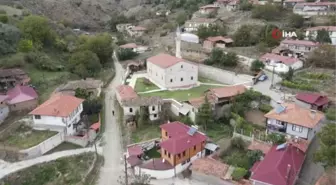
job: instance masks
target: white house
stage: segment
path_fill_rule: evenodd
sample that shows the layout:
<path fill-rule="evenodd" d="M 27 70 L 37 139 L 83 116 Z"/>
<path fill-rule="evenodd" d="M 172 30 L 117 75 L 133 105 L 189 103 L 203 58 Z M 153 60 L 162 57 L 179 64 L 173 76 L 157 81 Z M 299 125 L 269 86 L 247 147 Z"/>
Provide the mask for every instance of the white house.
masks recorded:
<path fill-rule="evenodd" d="M 336 45 L 336 26 L 318 26 L 316 27 L 311 27 L 306 29 L 306 38 L 304 39 L 308 40 L 309 38 L 316 39 L 317 35 L 317 32 L 320 30 L 325 30 L 329 32 L 329 35 L 333 45 Z"/>
<path fill-rule="evenodd" d="M 9 107 L 5 104 L 0 104 L 0 124 L 6 119 L 9 113 Z"/>
<path fill-rule="evenodd" d="M 183 59 L 179 58 L 166 54 L 161 54 L 154 56 L 147 59 L 147 75 L 150 81 L 160 87 L 168 89 L 182 89 L 189 88 L 193 87 L 197 85 L 198 77 L 198 66 Z"/>
<path fill-rule="evenodd" d="M 259 60 L 264 62 L 265 64 L 265 69 L 270 70 L 268 71 L 273 71 L 273 67 L 276 73 L 284 73 L 288 72 L 290 67 L 291 67 L 295 70 L 297 70 L 303 67 L 303 63 L 300 59 L 293 57 L 283 56 L 271 53 L 267 53 L 262 56 L 261 56 Z"/>
<path fill-rule="evenodd" d="M 300 2 L 295 4 L 293 9 L 293 13 L 301 15 L 311 16 L 316 15 L 331 15 L 335 14 L 336 6 L 336 2 L 321 2 L 317 1 L 315 2 Z"/>
<path fill-rule="evenodd" d="M 299 106 L 293 103 L 289 104 L 290 103 L 286 104 L 280 105 L 266 114 L 264 115 L 267 119 L 266 123 L 267 125 L 267 132 L 270 133 L 274 132 L 286 134 L 292 136 L 302 138 L 311 141 L 314 137 L 319 131 L 325 119 L 324 113 L 314 110 L 307 109 Z"/>
<path fill-rule="evenodd" d="M 116 96 L 119 103 L 122 106 L 124 115 L 126 117 L 135 116 L 138 111 L 140 111 L 140 107 L 146 108 L 148 109 L 149 119 L 153 121 L 159 119 L 159 114 L 161 111 L 161 107 L 163 104 L 163 102 L 161 98 L 153 96 L 149 97 L 139 97 L 131 86 L 125 85 L 121 85 L 116 88 Z"/>
<path fill-rule="evenodd" d="M 210 27 L 209 26 L 209 25 L 214 24 L 216 24 L 217 21 L 219 21 L 219 19 L 200 18 L 196 18 L 186 21 L 184 28 L 187 32 L 197 31 L 200 26 Z"/>
<path fill-rule="evenodd" d="M 59 131 L 59 132 L 64 131 L 68 135 L 73 135 L 77 133 L 77 127 L 79 122 L 81 118 L 80 115 L 83 110 L 83 100 L 69 95 L 58 94 L 53 96 L 28 114 L 33 115 L 34 129 L 48 130 Z"/>
<path fill-rule="evenodd" d="M 125 49 L 132 49 L 133 52 L 139 53 L 143 53 L 148 50 L 148 46 L 136 45 L 138 44 L 133 43 L 130 43 L 126 44 L 119 46 L 120 48 Z"/>

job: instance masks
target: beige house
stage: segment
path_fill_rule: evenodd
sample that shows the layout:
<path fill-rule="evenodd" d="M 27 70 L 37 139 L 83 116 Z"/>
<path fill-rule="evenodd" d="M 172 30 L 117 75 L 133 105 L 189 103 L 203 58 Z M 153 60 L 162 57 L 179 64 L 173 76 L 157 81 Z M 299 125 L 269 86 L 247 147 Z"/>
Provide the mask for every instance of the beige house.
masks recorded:
<path fill-rule="evenodd" d="M 162 88 L 169 89 L 180 89 L 189 88 L 193 87 L 197 85 L 198 77 L 198 66 L 187 61 L 183 59 L 179 58 L 166 54 L 160 54 L 155 56 L 154 56 L 147 59 L 147 75 L 150 81 Z"/>
<path fill-rule="evenodd" d="M 308 53 L 311 52 L 319 46 L 320 44 L 316 42 L 305 40 L 298 40 L 286 39 L 282 41 L 281 40 L 280 47 L 284 47 L 287 48 L 292 51 L 297 55 L 295 56 L 303 56 Z"/>

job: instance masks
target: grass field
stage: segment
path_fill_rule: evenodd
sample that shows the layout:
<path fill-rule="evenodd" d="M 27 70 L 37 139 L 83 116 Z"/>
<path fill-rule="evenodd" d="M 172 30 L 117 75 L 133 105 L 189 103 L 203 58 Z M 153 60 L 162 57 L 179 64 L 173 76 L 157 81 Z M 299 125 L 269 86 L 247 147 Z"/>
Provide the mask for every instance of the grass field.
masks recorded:
<path fill-rule="evenodd" d="M 142 92 L 154 90 L 159 89 L 159 87 L 158 87 L 154 84 L 147 80 L 145 79 L 147 78 L 137 78 L 135 86 L 135 88 L 134 88 L 136 92 Z"/>
<path fill-rule="evenodd" d="M 154 124 L 155 125 L 145 125 L 141 127 L 136 129 L 136 130 L 131 133 L 131 138 L 133 143 L 136 143 L 152 139 L 157 138 L 161 136 L 160 127 L 158 125 Z"/>

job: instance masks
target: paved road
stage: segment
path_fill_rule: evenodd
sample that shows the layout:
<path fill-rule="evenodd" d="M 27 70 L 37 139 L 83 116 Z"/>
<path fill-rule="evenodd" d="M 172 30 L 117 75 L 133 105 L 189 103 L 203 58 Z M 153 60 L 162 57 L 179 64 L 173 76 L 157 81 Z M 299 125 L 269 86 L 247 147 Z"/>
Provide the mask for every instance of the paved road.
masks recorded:
<path fill-rule="evenodd" d="M 116 74 L 115 77 L 106 90 L 105 99 L 105 105 L 106 103 L 105 112 L 105 132 L 103 138 L 104 143 L 103 150 L 104 161 L 104 165 L 101 169 L 100 175 L 98 183 L 100 185 L 113 185 L 118 184 L 119 176 L 122 176 L 123 163 L 122 159 L 123 155 L 122 138 L 121 132 L 116 118 L 118 114 L 114 108 L 114 100 L 113 100 L 115 93 L 115 87 L 121 84 L 122 78 L 124 71 L 122 67 L 114 56 Z M 112 116 L 112 110 L 114 110 L 116 116 Z"/>

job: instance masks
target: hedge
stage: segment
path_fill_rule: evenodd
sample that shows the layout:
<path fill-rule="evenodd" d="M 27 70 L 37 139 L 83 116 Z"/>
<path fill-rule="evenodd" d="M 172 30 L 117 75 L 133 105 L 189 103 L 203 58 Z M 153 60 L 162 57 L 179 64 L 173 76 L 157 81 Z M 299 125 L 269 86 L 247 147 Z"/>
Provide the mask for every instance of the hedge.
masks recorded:
<path fill-rule="evenodd" d="M 247 173 L 248 171 L 246 169 L 238 167 L 236 167 L 232 174 L 232 176 L 231 174 L 233 180 L 238 181 L 242 179 Z"/>
<path fill-rule="evenodd" d="M 285 80 L 281 82 L 281 86 L 282 85 L 289 88 L 296 89 L 311 91 L 315 91 L 315 89 L 312 85 L 308 84 L 304 84 L 300 83 L 300 84 L 296 82 L 293 82 Z"/>

